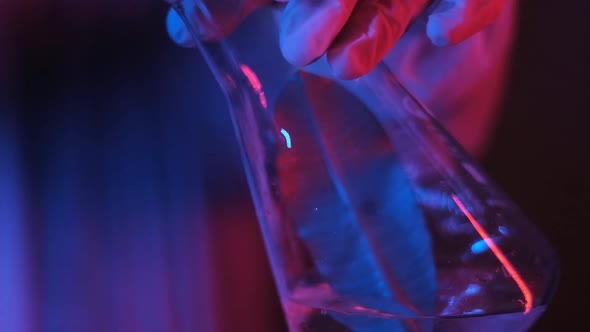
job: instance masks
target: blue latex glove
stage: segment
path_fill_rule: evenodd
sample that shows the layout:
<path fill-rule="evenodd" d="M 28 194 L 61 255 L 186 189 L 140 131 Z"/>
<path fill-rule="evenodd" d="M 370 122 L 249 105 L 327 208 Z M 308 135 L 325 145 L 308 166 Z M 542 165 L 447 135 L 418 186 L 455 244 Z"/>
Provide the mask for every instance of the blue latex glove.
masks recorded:
<path fill-rule="evenodd" d="M 280 34 L 281 48 L 286 59 L 296 66 L 306 66 L 325 54 L 332 69 L 337 77 L 351 79 L 365 74 L 381 61 L 402 37 L 412 22 L 424 14 L 433 0 L 283 0 L 279 1 L 265 0 L 196 0 L 184 2 L 188 15 L 196 23 L 203 39 L 216 39 L 224 37 L 236 28 L 243 19 L 259 7 L 278 2 L 287 2 L 280 20 Z M 468 38 L 494 22 L 503 10 L 507 0 L 443 0 L 434 2 L 434 6 L 430 8 L 426 32 L 429 39 L 437 46 L 444 46 L 456 44 Z M 169 15 L 168 26 L 170 34 L 177 43 L 188 46 L 191 44 L 190 38 L 179 18 L 173 12 Z M 199 6 L 197 2 L 201 2 L 206 6 Z M 172 3 L 176 0 L 165 0 Z M 207 12 L 201 8 L 208 8 Z"/>

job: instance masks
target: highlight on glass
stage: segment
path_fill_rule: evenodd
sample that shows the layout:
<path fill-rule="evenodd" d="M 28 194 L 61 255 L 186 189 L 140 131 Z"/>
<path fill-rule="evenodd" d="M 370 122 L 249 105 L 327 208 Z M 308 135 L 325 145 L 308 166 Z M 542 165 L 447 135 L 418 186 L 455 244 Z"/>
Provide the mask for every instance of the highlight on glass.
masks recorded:
<path fill-rule="evenodd" d="M 558 261 L 552 247 L 520 210 L 491 180 L 428 110 L 403 85 L 384 63 L 356 80 L 339 80 L 323 74 L 321 59 L 309 68 L 295 68 L 283 59 L 278 43 L 277 14 L 282 8 L 270 7 L 256 11 L 236 31 L 222 41 L 204 42 L 198 39 L 197 28 L 186 17 L 182 2 L 173 5 L 193 35 L 195 46 L 209 66 L 226 97 L 255 207 L 290 331 L 357 332 L 425 331 L 434 332 L 467 331 L 527 331 L 544 311 L 555 289 L 558 275 Z M 192 2 L 203 14 L 208 10 L 202 3 Z M 221 110 L 194 110 L 216 112 Z"/>

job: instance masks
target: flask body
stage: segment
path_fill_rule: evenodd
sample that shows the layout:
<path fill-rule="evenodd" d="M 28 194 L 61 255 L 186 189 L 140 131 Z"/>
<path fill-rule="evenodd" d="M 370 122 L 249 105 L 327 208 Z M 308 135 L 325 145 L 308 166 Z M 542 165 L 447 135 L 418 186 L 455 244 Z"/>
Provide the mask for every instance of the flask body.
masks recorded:
<path fill-rule="evenodd" d="M 197 44 L 228 99 L 229 108 L 246 173 L 277 286 L 291 331 L 478 331 L 485 325 L 487 331 L 523 331 L 530 327 L 546 306 L 555 286 L 558 268 L 555 254 L 548 243 L 511 200 L 498 189 L 428 110 L 398 81 L 384 63 L 360 79 L 345 81 L 330 77 L 322 58 L 308 68 L 294 68 L 283 59 L 279 48 L 275 10 L 267 8 L 252 14 L 237 31 L 223 41 Z"/>

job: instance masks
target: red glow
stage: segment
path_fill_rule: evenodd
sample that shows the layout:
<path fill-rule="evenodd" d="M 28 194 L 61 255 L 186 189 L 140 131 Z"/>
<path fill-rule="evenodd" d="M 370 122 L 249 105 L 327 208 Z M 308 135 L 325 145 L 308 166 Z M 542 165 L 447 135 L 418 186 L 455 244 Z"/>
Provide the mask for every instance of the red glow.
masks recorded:
<path fill-rule="evenodd" d="M 459 208 L 469 220 L 478 233 L 501 263 L 510 276 L 516 283 L 524 295 L 525 314 L 529 312 L 532 308 L 533 300 L 533 294 L 516 269 L 498 246 L 496 246 L 490 236 L 468 210 L 457 196 L 453 194 L 452 197 Z"/>
<path fill-rule="evenodd" d="M 263 90 L 262 89 L 262 85 L 259 79 L 252 69 L 246 65 L 243 64 L 239 66 L 246 77 L 247 77 L 251 85 L 257 93 L 259 97 L 261 103 L 264 108 L 267 108 L 267 102 L 266 97 Z"/>

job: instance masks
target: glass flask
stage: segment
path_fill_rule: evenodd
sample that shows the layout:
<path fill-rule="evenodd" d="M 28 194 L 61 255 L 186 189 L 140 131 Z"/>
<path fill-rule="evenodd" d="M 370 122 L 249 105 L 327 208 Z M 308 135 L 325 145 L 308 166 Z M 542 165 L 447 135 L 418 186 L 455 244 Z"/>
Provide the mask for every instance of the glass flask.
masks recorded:
<path fill-rule="evenodd" d="M 470 331 L 526 331 L 543 312 L 556 286 L 559 269 L 556 256 L 549 244 L 512 201 L 494 185 L 475 162 L 383 63 L 359 80 L 339 80 L 315 73 L 322 60 L 304 70 L 292 66 L 283 59 L 279 47 L 277 21 L 280 9 L 268 7 L 255 12 L 230 36 L 219 42 L 195 42 L 226 96 L 250 189 L 290 332 L 317 331 L 325 332 Z M 195 26 L 184 20 L 194 36 L 199 36 Z M 182 1 L 172 5 L 182 15 Z M 199 3 L 201 12 L 205 18 L 208 9 Z"/>

